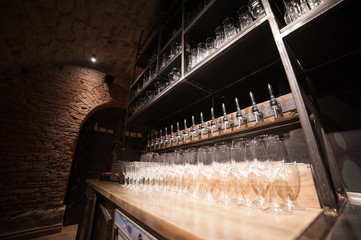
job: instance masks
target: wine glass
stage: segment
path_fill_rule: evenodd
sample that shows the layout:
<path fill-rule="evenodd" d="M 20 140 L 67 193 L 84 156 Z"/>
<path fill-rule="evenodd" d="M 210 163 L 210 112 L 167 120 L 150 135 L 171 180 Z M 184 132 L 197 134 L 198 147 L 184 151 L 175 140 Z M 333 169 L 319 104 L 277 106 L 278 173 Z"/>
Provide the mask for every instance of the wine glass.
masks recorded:
<path fill-rule="evenodd" d="M 173 152 L 167 154 L 168 158 L 167 160 L 168 162 L 168 182 L 167 189 L 170 193 L 174 194 L 176 191 L 175 192 L 176 184 L 176 174 L 175 157 L 175 153 Z"/>
<path fill-rule="evenodd" d="M 171 158 L 171 153 L 164 153 L 162 154 L 163 158 L 163 168 L 162 172 L 163 176 L 163 191 L 170 191 L 171 187 L 172 177 L 171 169 L 172 165 Z"/>
<path fill-rule="evenodd" d="M 238 194 L 237 205 L 242 206 L 244 202 L 244 196 L 246 195 L 244 181 L 245 180 L 243 175 L 244 169 L 247 166 L 244 164 L 245 160 L 245 153 L 244 155 L 246 139 L 242 138 L 238 138 L 240 139 L 236 139 L 232 140 L 231 157 L 233 166 L 231 171 L 236 177 L 238 181 Z"/>
<path fill-rule="evenodd" d="M 188 168 L 192 178 L 191 181 L 188 186 L 189 186 L 187 190 L 189 195 L 191 192 L 192 194 L 190 195 L 194 198 L 199 198 L 200 196 L 198 187 L 197 182 L 197 178 L 200 171 L 200 167 L 199 162 L 198 153 L 196 148 L 191 148 L 189 149 L 188 150 Z"/>
<path fill-rule="evenodd" d="M 152 172 L 151 170 L 151 166 L 153 157 L 153 153 L 151 152 L 149 152 L 145 154 L 144 163 L 144 179 L 143 190 L 145 191 L 149 191 L 150 187 L 150 181 Z"/>
<path fill-rule="evenodd" d="M 266 208 L 268 206 L 268 202 L 266 200 L 266 195 L 269 189 L 270 185 L 269 181 L 265 174 L 265 172 L 267 165 L 268 158 L 267 154 L 268 142 L 268 135 L 262 135 L 257 137 L 256 137 L 251 141 L 251 145 L 253 149 L 253 159 L 254 157 L 253 163 L 251 179 L 252 188 L 258 197 L 254 204 L 262 209 Z"/>
<path fill-rule="evenodd" d="M 152 179 L 152 183 L 153 189 L 152 191 L 156 192 L 159 191 L 160 187 L 159 188 L 160 182 L 160 177 L 161 171 L 160 167 L 161 161 L 160 162 L 161 155 L 158 153 L 154 153 L 154 159 Z"/>
<path fill-rule="evenodd" d="M 129 177 L 129 185 L 130 183 L 129 187 L 131 188 L 134 188 L 134 169 L 135 165 L 134 167 L 134 162 L 130 162 L 128 166 L 128 170 L 127 170 Z"/>
<path fill-rule="evenodd" d="M 182 189 L 181 185 L 182 181 L 182 177 L 184 173 L 185 165 L 183 165 L 183 151 L 181 150 L 175 150 L 174 153 L 174 192 L 180 195 L 182 194 Z"/>
<path fill-rule="evenodd" d="M 124 176 L 124 186 L 127 188 L 129 188 L 129 173 L 128 168 L 129 170 L 128 164 L 129 164 L 128 162 L 124 162 L 122 166 L 122 172 Z"/>
<path fill-rule="evenodd" d="M 139 190 L 141 186 L 142 178 L 142 162 L 134 162 L 134 179 L 135 179 L 134 181 L 135 185 L 134 183 L 134 188 L 135 190 Z"/>
<path fill-rule="evenodd" d="M 299 170 L 296 162 L 291 160 L 287 157 L 286 157 L 282 168 L 279 174 L 281 179 L 278 183 L 277 192 L 281 198 L 286 202 L 280 205 L 288 210 L 304 210 L 304 208 L 298 205 L 296 201 L 300 192 L 301 183 Z"/>
<path fill-rule="evenodd" d="M 205 199 L 211 202 L 214 202 L 214 199 L 211 193 L 211 185 L 210 180 L 213 175 L 215 171 L 214 169 L 215 167 L 215 160 L 212 147 L 210 146 L 202 146 L 204 147 L 200 147 L 198 151 L 200 167 L 200 172 L 205 176 L 207 181 L 206 184 L 206 194 Z"/>
<path fill-rule="evenodd" d="M 168 168 L 167 161 L 167 155 L 163 153 L 164 154 L 160 154 L 158 172 L 158 190 L 161 191 L 165 190 L 165 180 Z"/>
<path fill-rule="evenodd" d="M 217 202 L 224 205 L 229 205 L 231 202 L 228 193 L 228 175 L 232 167 L 231 160 L 230 151 L 230 147 L 228 143 L 224 142 L 220 142 L 215 144 L 215 148 L 216 166 L 221 176 L 221 195 L 220 200 Z"/>
<path fill-rule="evenodd" d="M 254 205 L 250 195 L 252 190 L 252 181 L 250 181 L 250 177 L 253 172 L 253 168 L 255 163 L 254 158 L 254 150 L 252 142 L 252 140 L 248 140 L 248 139 L 243 142 L 244 148 L 244 163 L 245 167 L 241 168 L 243 178 L 241 178 L 240 184 L 241 188 L 244 193 L 244 199 L 243 206 L 241 206 L 245 209 L 259 209 L 258 205 Z"/>
<path fill-rule="evenodd" d="M 189 162 L 192 157 L 192 149 L 185 149 L 184 152 L 182 162 L 183 160 L 184 168 L 184 173 L 181 179 L 182 196 L 183 195 L 191 195 L 193 188 L 192 189 L 193 180 L 193 176 L 191 173 L 191 164 L 189 164 Z"/>
<path fill-rule="evenodd" d="M 268 162 L 266 171 L 265 171 L 270 183 L 270 203 L 269 207 L 264 210 L 266 213 L 276 215 L 289 215 L 293 213 L 283 208 L 278 204 L 277 199 L 275 195 L 276 194 L 275 187 L 275 179 L 279 173 L 283 165 L 286 154 L 283 138 L 277 136 L 273 136 L 268 138 L 268 156 L 269 160 Z"/>

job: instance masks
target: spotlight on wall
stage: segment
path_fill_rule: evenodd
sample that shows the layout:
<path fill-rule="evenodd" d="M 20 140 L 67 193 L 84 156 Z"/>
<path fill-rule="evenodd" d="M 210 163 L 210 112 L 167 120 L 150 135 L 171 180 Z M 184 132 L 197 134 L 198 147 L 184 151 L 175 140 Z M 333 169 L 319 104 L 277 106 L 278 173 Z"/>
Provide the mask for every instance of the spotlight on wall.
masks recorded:
<path fill-rule="evenodd" d="M 91 57 L 91 62 L 95 63 L 96 62 L 96 58 L 95 54 L 92 54 Z"/>

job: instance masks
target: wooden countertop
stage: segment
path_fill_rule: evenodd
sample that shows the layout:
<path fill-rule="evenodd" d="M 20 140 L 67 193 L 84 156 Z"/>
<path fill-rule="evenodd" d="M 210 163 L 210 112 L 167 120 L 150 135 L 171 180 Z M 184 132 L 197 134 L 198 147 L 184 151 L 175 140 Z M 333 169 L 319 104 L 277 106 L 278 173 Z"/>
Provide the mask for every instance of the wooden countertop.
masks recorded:
<path fill-rule="evenodd" d="M 292 215 L 286 216 L 276 216 L 270 215 L 258 210 L 245 210 L 235 207 L 229 206 L 225 207 L 202 200 L 197 200 L 186 197 L 173 196 L 169 193 L 148 193 L 126 188 L 122 185 L 115 182 L 92 180 L 87 180 L 88 185 L 96 191 L 111 201 L 156 232 L 169 239 L 228 239 L 268 239 L 272 240 L 291 239 L 295 239 L 322 213 L 322 209 L 310 208 L 300 211 L 294 211 Z"/>

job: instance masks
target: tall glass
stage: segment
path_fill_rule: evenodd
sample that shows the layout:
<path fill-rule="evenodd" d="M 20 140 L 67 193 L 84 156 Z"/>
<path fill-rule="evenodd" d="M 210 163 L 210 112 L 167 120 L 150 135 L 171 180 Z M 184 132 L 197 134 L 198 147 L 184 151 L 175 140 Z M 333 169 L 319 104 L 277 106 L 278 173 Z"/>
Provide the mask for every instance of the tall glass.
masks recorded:
<path fill-rule="evenodd" d="M 223 22 L 223 26 L 225 34 L 225 38 L 227 42 L 228 41 L 234 37 L 237 33 L 237 29 L 236 29 L 234 21 L 232 17 L 227 17 Z"/>
<path fill-rule="evenodd" d="M 183 159 L 183 151 L 181 150 L 175 150 L 174 153 L 174 172 L 175 170 L 174 177 L 174 192 L 180 195 L 182 194 L 182 179 L 185 169 L 185 165 Z"/>
<path fill-rule="evenodd" d="M 222 26 L 218 26 L 215 30 L 215 34 L 216 36 L 215 41 L 215 45 L 216 49 L 219 49 L 223 44 L 225 40 L 225 36 L 224 31 Z"/>
<path fill-rule="evenodd" d="M 156 153 L 154 153 L 154 157 L 153 160 L 154 160 L 152 172 L 151 178 L 152 192 L 157 192 L 159 189 L 159 182 L 160 176 L 159 176 L 161 172 L 160 167 L 160 158 L 161 158 L 160 154 Z"/>
<path fill-rule="evenodd" d="M 268 207 L 268 203 L 266 199 L 266 195 L 269 189 L 270 185 L 269 181 L 266 175 L 266 170 L 268 158 L 267 154 L 268 142 L 268 135 L 263 135 L 255 138 L 251 142 L 253 150 L 253 156 L 254 158 L 252 170 L 252 177 L 251 181 L 252 183 L 252 187 L 258 198 L 254 203 L 257 207 L 258 206 L 263 209 Z"/>
<path fill-rule="evenodd" d="M 171 192 L 172 190 L 173 172 L 173 162 L 172 153 L 165 153 L 163 154 L 164 158 L 164 164 L 163 171 L 164 177 L 163 190 Z"/>
<path fill-rule="evenodd" d="M 250 11 L 248 6 L 241 6 L 243 7 L 239 8 L 237 12 L 238 16 L 239 23 L 240 27 L 240 31 L 242 31 L 246 29 L 253 21 L 252 17 L 251 16 Z"/>
<path fill-rule="evenodd" d="M 229 205 L 231 202 L 228 193 L 228 175 L 231 170 L 232 166 L 231 162 L 230 147 L 228 143 L 224 142 L 220 142 L 215 144 L 216 168 L 218 169 L 218 170 L 221 176 L 221 195 L 220 200 L 217 202 L 224 205 Z"/>
<path fill-rule="evenodd" d="M 199 160 L 200 166 L 200 172 L 205 176 L 207 181 L 205 185 L 206 189 L 206 197 L 205 195 L 206 200 L 213 202 L 214 201 L 213 197 L 211 193 L 211 185 L 210 180 L 213 175 L 215 171 L 215 160 L 213 152 L 213 147 L 207 146 L 203 146 L 198 149 Z"/>
<path fill-rule="evenodd" d="M 144 183 L 144 187 L 143 187 L 145 191 L 149 191 L 151 187 L 151 181 L 152 169 L 153 153 L 151 152 L 149 152 L 145 154 L 145 162 L 144 166 L 145 170 Z"/>
<path fill-rule="evenodd" d="M 122 165 L 122 171 L 124 178 L 124 186 L 128 188 L 129 186 L 129 166 L 128 168 L 129 163 L 128 162 L 124 162 Z"/>
<path fill-rule="evenodd" d="M 192 50 L 191 48 L 191 57 L 192 67 L 193 67 L 199 62 L 198 57 L 198 55 L 197 48 L 193 48 Z"/>
<path fill-rule="evenodd" d="M 270 184 L 270 203 L 269 207 L 265 209 L 266 213 L 274 215 L 290 215 L 291 212 L 281 207 L 277 202 L 275 186 L 274 182 L 280 171 L 283 166 L 284 160 L 286 156 L 285 146 L 284 145 L 283 138 L 276 136 L 270 136 L 268 139 L 269 146 L 267 150 L 269 160 L 267 165 L 266 174 L 269 180 Z"/>
<path fill-rule="evenodd" d="M 179 42 L 172 42 L 171 45 L 170 55 L 169 58 L 171 59 L 175 57 L 180 51 L 181 47 L 178 43 Z"/>
<path fill-rule="evenodd" d="M 245 200 L 245 195 L 247 194 L 245 190 L 245 178 L 243 172 L 244 172 L 244 168 L 247 167 L 245 163 L 245 147 L 246 139 L 240 138 L 242 139 L 235 139 L 232 141 L 231 156 L 233 166 L 232 169 L 232 173 L 237 177 L 238 181 L 238 199 L 237 204 L 241 206 L 242 206 Z"/>
<path fill-rule="evenodd" d="M 297 199 L 300 192 L 301 182 L 300 171 L 299 173 L 298 165 L 296 162 L 286 157 L 285 162 L 279 174 L 281 176 L 281 180 L 277 184 L 277 192 L 279 195 L 285 202 L 284 204 L 281 204 L 281 206 L 290 211 L 293 210 L 303 210 L 305 209 L 297 204 Z"/>
<path fill-rule="evenodd" d="M 207 56 L 212 54 L 215 50 L 215 39 L 212 37 L 208 37 L 206 40 L 206 44 Z"/>
<path fill-rule="evenodd" d="M 127 170 L 129 177 L 129 185 L 130 183 L 129 187 L 132 188 L 134 188 L 135 184 L 134 185 L 135 181 L 135 177 L 134 179 L 135 173 L 135 166 L 134 162 L 130 162 L 128 166 L 128 170 Z"/>
<path fill-rule="evenodd" d="M 250 9 L 250 12 L 252 16 L 254 19 L 258 19 L 260 17 L 265 14 L 265 12 L 261 2 L 261 0 L 250 0 L 248 4 Z"/>
<path fill-rule="evenodd" d="M 207 55 L 206 55 L 207 53 L 206 46 L 205 42 L 201 42 L 197 44 L 197 52 L 198 62 L 202 61 Z"/>
<path fill-rule="evenodd" d="M 199 198 L 200 196 L 198 187 L 197 183 L 197 179 L 200 169 L 199 159 L 197 149 L 195 148 L 189 148 L 188 150 L 187 148 L 188 164 L 188 170 L 190 173 L 191 174 L 191 178 L 188 178 L 188 183 L 187 192 L 194 198 Z"/>
<path fill-rule="evenodd" d="M 187 58 L 187 72 L 189 72 L 192 68 L 194 66 L 193 63 L 193 56 L 192 55 L 188 55 Z"/>

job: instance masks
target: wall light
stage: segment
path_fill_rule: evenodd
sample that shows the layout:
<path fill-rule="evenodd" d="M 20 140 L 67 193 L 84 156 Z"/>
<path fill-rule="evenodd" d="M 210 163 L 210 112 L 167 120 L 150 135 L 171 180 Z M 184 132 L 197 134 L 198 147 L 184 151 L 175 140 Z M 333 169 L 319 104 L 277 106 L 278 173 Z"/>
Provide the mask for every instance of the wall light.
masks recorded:
<path fill-rule="evenodd" d="M 91 62 L 94 62 L 92 63 L 96 62 L 96 58 L 95 54 L 92 54 L 91 57 Z"/>

